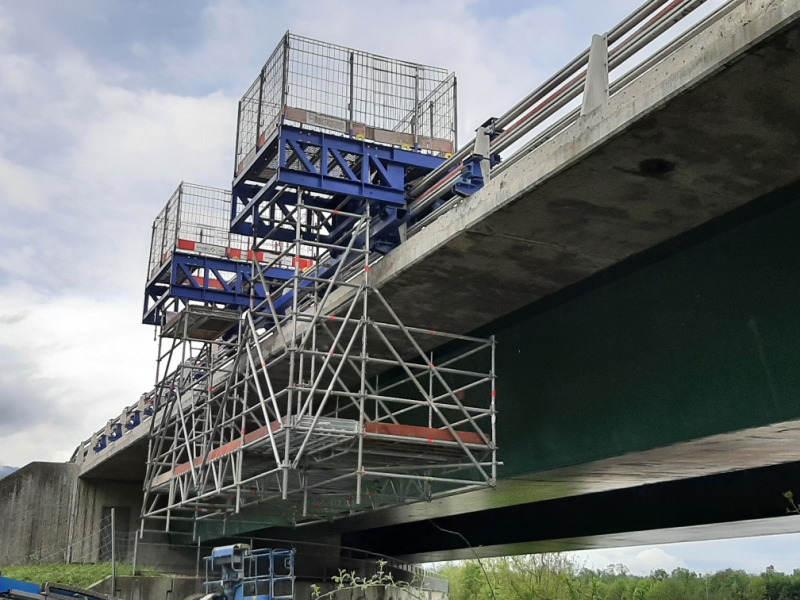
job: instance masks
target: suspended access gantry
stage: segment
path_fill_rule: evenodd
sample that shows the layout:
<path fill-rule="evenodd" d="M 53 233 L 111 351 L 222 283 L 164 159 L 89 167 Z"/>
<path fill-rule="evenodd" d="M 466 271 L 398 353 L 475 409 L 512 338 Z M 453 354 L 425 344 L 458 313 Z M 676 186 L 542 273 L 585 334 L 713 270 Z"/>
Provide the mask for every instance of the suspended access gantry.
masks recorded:
<path fill-rule="evenodd" d="M 406 189 L 441 165 L 455 143 L 455 78 L 442 70 L 386 59 L 288 34 L 240 103 L 236 162 L 232 193 L 182 183 L 154 224 L 143 321 L 159 327 L 159 355 L 142 517 L 168 530 L 186 530 L 184 522 L 224 519 L 256 504 L 263 525 L 296 525 L 493 486 L 497 480 L 494 341 L 405 325 L 373 283 L 369 268 L 403 240 L 408 218 Z"/>

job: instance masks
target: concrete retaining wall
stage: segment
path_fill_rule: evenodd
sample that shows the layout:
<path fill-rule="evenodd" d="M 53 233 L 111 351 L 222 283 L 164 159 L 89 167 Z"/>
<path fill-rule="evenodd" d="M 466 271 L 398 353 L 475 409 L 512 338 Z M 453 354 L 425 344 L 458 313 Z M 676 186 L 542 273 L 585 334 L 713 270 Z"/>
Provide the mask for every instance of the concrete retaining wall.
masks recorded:
<path fill-rule="evenodd" d="M 72 509 L 72 500 L 78 472 L 78 465 L 33 462 L 0 481 L 0 565 L 23 564 L 53 555 L 51 562 L 63 562 L 70 537 L 70 516 Z"/>
<path fill-rule="evenodd" d="M 0 566 L 36 563 L 94 563 L 110 560 L 110 508 L 116 508 L 117 555 L 120 562 L 132 562 L 135 533 L 141 509 L 142 492 L 140 483 L 84 479 L 78 478 L 79 468 L 76 464 L 34 462 L 0 481 Z M 152 566 L 166 572 L 195 575 L 197 563 L 197 549 L 171 547 L 169 536 L 148 534 L 140 545 L 137 560 L 139 566 Z"/>
<path fill-rule="evenodd" d="M 114 596 L 126 600 L 195 600 L 203 591 L 202 579 L 187 577 L 117 577 Z M 449 597 L 447 592 L 424 590 L 416 590 L 412 593 L 402 588 L 391 586 L 381 586 L 360 590 L 345 590 L 333 594 L 330 600 L 445 600 Z M 313 581 L 297 581 L 295 588 L 295 600 L 313 600 L 312 593 Z M 110 577 L 90 587 L 92 590 L 107 594 L 112 594 Z M 332 591 L 334 587 L 332 583 L 318 584 L 322 594 Z"/>
<path fill-rule="evenodd" d="M 196 596 L 203 592 L 202 580 L 189 577 L 117 577 L 115 594 L 112 594 L 110 577 L 92 586 L 92 590 L 118 597 L 124 600 L 185 600 Z"/>

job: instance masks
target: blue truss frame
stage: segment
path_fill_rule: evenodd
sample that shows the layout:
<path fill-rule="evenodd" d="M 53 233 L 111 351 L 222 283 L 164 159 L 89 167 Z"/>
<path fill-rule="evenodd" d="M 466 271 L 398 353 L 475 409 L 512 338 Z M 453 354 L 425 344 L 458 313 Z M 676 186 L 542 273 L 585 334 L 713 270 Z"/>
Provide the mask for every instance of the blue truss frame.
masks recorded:
<path fill-rule="evenodd" d="M 259 210 L 264 203 L 272 201 L 285 185 L 332 196 L 332 200 L 317 199 L 321 206 L 335 208 L 345 197 L 355 199 L 345 211 L 353 213 L 362 213 L 364 202 L 369 201 L 379 206 L 403 211 L 406 205 L 406 184 L 432 171 L 444 162 L 443 158 L 357 139 L 289 126 L 281 125 L 245 171 L 234 180 L 231 210 L 231 232 L 251 236 L 255 227 L 258 237 L 269 235 L 274 239 L 289 241 L 294 239 L 294 231 L 274 230 L 271 224 L 258 217 Z M 268 166 L 278 160 L 273 177 L 266 181 L 258 175 Z M 263 188 L 247 181 L 259 181 L 266 184 Z M 348 161 L 347 157 L 358 166 L 354 170 Z M 273 206 L 279 209 L 281 203 L 279 199 Z M 288 197 L 282 204 L 293 203 Z M 271 215 L 271 221 L 280 221 Z"/>
<path fill-rule="evenodd" d="M 146 286 L 143 320 L 144 324 L 159 324 L 159 308 L 170 298 L 186 302 L 193 301 L 209 304 L 220 304 L 230 308 L 247 308 L 250 304 L 250 289 L 252 281 L 252 266 L 246 262 L 196 255 L 175 251 L 172 256 Z M 294 270 L 273 268 L 263 272 L 267 283 L 277 285 L 293 276 Z M 257 280 L 253 285 L 256 301 L 267 299 L 263 285 Z M 219 288 L 211 287 L 211 274 L 219 284 Z"/>
<path fill-rule="evenodd" d="M 368 202 L 373 216 L 369 234 L 371 249 L 385 254 L 401 243 L 400 228 L 411 219 L 407 209 L 406 188 L 414 181 L 438 168 L 446 159 L 414 151 L 379 144 L 370 141 L 291 126 L 281 122 L 250 164 L 233 182 L 230 232 L 248 236 L 267 237 L 277 241 L 294 242 L 296 233 L 292 212 L 296 205 L 295 193 L 282 194 L 286 187 L 302 190 L 304 204 L 331 209 L 323 243 L 340 245 L 346 240 L 358 215 L 364 214 Z M 146 284 L 143 314 L 144 324 L 158 324 L 162 307 L 172 298 L 186 304 L 191 302 L 223 306 L 232 310 L 250 307 L 250 288 L 253 287 L 256 301 L 265 300 L 266 294 L 260 281 L 252 282 L 250 263 L 184 253 L 175 249 L 172 256 Z M 292 269 L 272 269 L 264 275 L 271 291 L 295 274 Z M 275 300 L 275 310 L 282 315 L 291 305 L 293 291 Z M 334 254 L 323 269 L 328 274 L 340 261 Z M 461 183 L 465 188 L 480 183 L 465 177 Z M 317 240 L 317 233 L 306 232 L 301 236 L 309 241 Z M 364 246 L 366 238 L 353 242 L 356 249 Z M 310 282 L 301 282 L 301 295 L 310 286 Z M 212 278 L 220 284 L 211 286 Z"/>

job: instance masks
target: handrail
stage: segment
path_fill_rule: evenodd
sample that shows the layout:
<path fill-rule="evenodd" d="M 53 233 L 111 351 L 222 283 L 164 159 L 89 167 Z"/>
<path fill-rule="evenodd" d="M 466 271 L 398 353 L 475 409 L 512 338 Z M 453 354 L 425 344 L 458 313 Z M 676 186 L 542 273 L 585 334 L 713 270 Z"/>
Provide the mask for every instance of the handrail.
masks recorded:
<path fill-rule="evenodd" d="M 492 153 L 498 153 L 510 147 L 582 94 L 584 86 L 589 54 L 588 48 L 495 121 L 497 129 L 503 131 L 492 140 L 490 147 Z M 621 65 L 659 37 L 692 12 L 704 4 L 706 0 L 649 0 L 606 34 L 609 51 L 609 72 Z M 412 201 L 409 208 L 412 214 L 417 215 L 446 193 L 450 182 L 458 176 L 457 166 L 472 153 L 474 138 L 438 168 L 419 181 L 409 192 Z M 684 44 L 699 31 L 726 14 L 743 0 L 730 0 L 698 23 L 612 83 L 609 90 L 610 95 L 616 93 L 640 75 Z M 573 123 L 579 117 L 579 110 L 575 110 L 560 119 L 493 169 L 493 175 L 503 171 L 534 149 Z M 408 229 L 411 236 L 462 199 L 456 197 Z"/>

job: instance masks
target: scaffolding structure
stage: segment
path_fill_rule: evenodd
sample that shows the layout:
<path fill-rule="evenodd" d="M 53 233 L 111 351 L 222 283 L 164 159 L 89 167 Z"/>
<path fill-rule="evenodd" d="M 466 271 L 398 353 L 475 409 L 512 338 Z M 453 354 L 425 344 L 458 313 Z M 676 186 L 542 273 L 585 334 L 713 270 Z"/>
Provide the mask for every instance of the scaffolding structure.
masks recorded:
<path fill-rule="evenodd" d="M 495 484 L 497 464 L 494 437 L 494 341 L 404 326 L 370 279 L 369 214 L 353 215 L 357 225 L 337 244 L 308 241 L 308 232 L 323 230 L 331 210 L 304 204 L 305 194 L 298 192 L 295 210 L 296 240 L 268 264 L 250 261 L 256 277 L 270 292 L 267 298 L 240 312 L 190 305 L 162 324 L 160 340 L 168 343 L 160 357 L 162 376 L 158 384 L 146 489 L 145 518 L 163 518 L 169 530 L 171 520 L 199 520 L 237 512 L 248 505 L 269 503 L 276 523 L 296 525 L 364 510 L 423 500 Z M 313 251 L 317 259 L 303 270 L 296 260 L 293 275 L 277 286 L 263 275 L 277 262 Z M 438 357 L 424 350 L 454 340 L 460 348 Z"/>
<path fill-rule="evenodd" d="M 436 134 L 454 142 L 455 110 L 454 77 L 439 69 L 381 58 L 287 34 L 240 105 L 236 168 L 232 192 L 182 184 L 154 223 L 144 320 L 159 327 L 159 350 L 142 518 L 171 531 L 207 520 L 223 520 L 256 504 L 263 525 L 297 525 L 494 486 L 496 477 L 494 340 L 406 326 L 375 285 L 370 268 L 401 241 L 406 212 L 405 189 L 446 160 L 433 149 Z M 430 134 L 425 142 L 418 126 L 424 121 L 420 106 L 429 106 Z M 348 109 L 346 132 L 330 125 Z"/>

